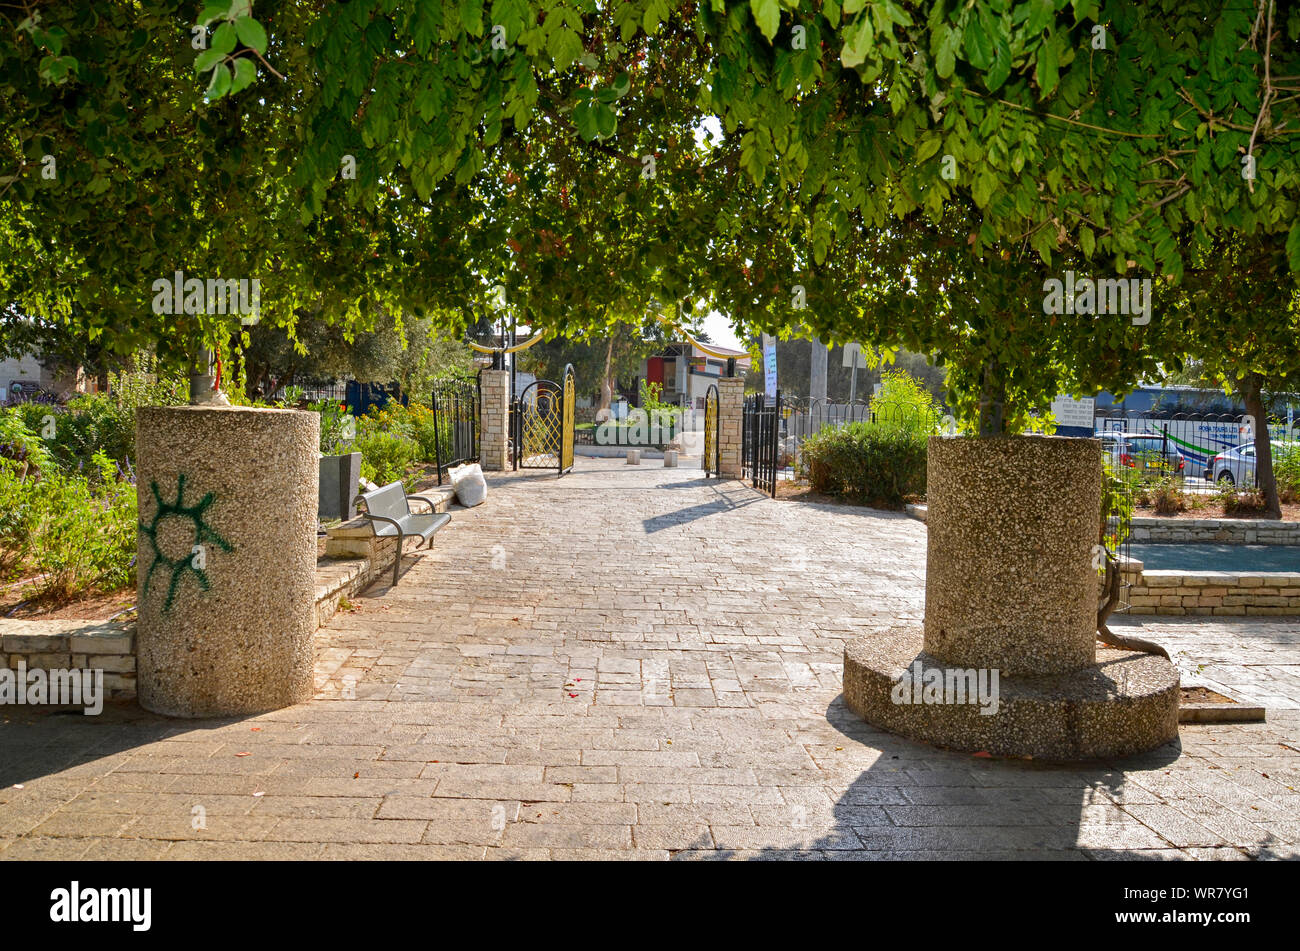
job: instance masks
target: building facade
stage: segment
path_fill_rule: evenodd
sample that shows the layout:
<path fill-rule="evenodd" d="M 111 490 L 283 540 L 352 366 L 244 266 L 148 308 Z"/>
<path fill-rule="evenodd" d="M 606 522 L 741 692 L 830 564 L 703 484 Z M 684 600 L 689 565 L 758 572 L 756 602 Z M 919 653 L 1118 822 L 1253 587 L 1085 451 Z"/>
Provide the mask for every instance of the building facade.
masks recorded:
<path fill-rule="evenodd" d="M 658 383 L 662 387 L 660 398 L 665 402 L 692 409 L 703 409 L 708 387 L 727 375 L 728 358 L 736 359 L 735 375 L 743 378 L 748 371 L 751 359 L 747 352 L 708 344 L 710 354 L 688 341 L 669 344 L 659 353 L 642 361 L 641 376 L 647 383 Z"/>

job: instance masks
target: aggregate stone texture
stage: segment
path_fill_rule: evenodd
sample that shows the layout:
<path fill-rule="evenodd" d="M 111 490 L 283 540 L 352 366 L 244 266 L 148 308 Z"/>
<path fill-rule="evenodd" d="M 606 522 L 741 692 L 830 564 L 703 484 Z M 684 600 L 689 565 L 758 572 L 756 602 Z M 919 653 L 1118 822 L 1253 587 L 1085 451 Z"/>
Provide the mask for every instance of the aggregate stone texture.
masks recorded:
<path fill-rule="evenodd" d="M 963 672 L 922 651 L 921 625 L 911 624 L 870 633 L 847 644 L 844 656 L 844 699 L 847 706 L 873 724 L 911 738 L 955 750 L 1063 761 L 1126 756 L 1156 748 L 1178 738 L 1179 675 L 1177 668 L 1159 656 L 1101 647 L 1095 665 L 1055 674 L 998 676 L 995 706 L 969 695 Z M 951 686 L 946 692 L 927 695 L 909 685 L 938 677 Z M 951 688 L 961 683 L 961 695 Z"/>
<path fill-rule="evenodd" d="M 622 459 L 577 459 L 574 473 L 492 473 L 486 503 L 456 513 L 430 549 L 408 554 L 396 589 L 385 575 L 317 633 L 317 693 L 309 702 L 256 716 L 177 721 L 113 703 L 97 718 L 0 707 L 0 860 L 66 859 L 732 859 L 870 860 L 883 859 L 1227 859 L 1300 858 L 1300 640 L 1292 618 L 1124 619 L 1124 632 L 1168 645 L 1184 672 L 1204 663 L 1216 680 L 1289 700 L 1290 709 L 1268 701 L 1267 723 L 1182 725 L 1178 740 L 1142 755 L 1066 765 L 942 750 L 874 727 L 844 705 L 841 684 L 845 643 L 883 626 L 922 619 L 927 526 L 899 512 L 767 498 L 745 484 L 704 478 L 699 468 L 626 467 Z M 206 809 L 206 828 L 194 828 L 194 806 Z"/>
<path fill-rule="evenodd" d="M 945 662 L 963 668 L 998 668 L 1009 675 L 1061 673 L 1094 663 L 1097 600 L 1092 548 L 1097 542 L 1101 495 L 1099 442 L 1095 439 L 1042 436 L 1007 436 L 978 438 L 930 438 L 927 483 L 929 535 L 925 617 L 925 651 Z"/>
<path fill-rule="evenodd" d="M 145 709 L 170 716 L 191 717 L 255 714 L 307 701 L 313 695 L 313 613 L 316 562 L 319 414 L 289 410 L 189 406 L 142 408 L 137 415 L 139 517 L 143 526 L 152 526 L 163 557 L 158 559 L 148 534 L 141 530 L 138 546 L 138 699 Z M 192 549 L 202 545 L 201 561 Z"/>

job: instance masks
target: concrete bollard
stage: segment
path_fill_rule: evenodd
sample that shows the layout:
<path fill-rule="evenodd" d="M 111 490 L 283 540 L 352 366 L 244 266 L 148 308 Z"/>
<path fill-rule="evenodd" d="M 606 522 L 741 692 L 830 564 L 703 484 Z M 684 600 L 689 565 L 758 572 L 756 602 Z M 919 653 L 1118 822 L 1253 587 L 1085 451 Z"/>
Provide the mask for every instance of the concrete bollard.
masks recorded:
<path fill-rule="evenodd" d="M 641 451 L 638 449 L 628 449 L 626 455 L 626 464 L 631 465 L 640 465 Z"/>
<path fill-rule="evenodd" d="M 137 413 L 139 531 L 138 544 L 138 700 L 145 709 L 168 716 L 195 717 L 248 715 L 308 701 L 313 695 L 313 648 L 318 482 L 319 414 L 232 406 L 142 407 Z"/>
<path fill-rule="evenodd" d="M 664 450 L 664 467 L 677 467 L 678 463 L 678 450 Z"/>

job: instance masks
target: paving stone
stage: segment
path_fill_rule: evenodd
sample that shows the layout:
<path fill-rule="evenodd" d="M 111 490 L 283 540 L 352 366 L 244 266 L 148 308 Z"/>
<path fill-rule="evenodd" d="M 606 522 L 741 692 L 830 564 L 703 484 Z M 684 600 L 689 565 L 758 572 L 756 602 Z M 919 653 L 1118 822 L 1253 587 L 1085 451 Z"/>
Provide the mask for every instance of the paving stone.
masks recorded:
<path fill-rule="evenodd" d="M 119 703 L 94 718 L 55 717 L 37 710 L 7 711 L 0 745 L 0 858 L 651 860 L 894 859 L 1209 860 L 1300 857 L 1300 632 L 1288 618 L 1143 616 L 1115 619 L 1120 629 L 1167 645 L 1185 677 L 1268 706 L 1267 723 L 1183 726 L 1180 745 L 1119 762 L 1073 766 L 981 759 L 916 745 L 862 723 L 839 700 L 842 646 L 870 626 L 923 617 L 925 524 L 897 513 L 766 499 L 744 484 L 701 480 L 699 470 L 630 467 L 581 457 L 570 476 L 493 472 L 487 503 L 457 515 L 391 589 L 382 578 L 316 634 L 318 695 L 312 702 L 237 721 L 172 722 Z M 790 541 L 816 539 L 802 570 L 791 570 Z M 203 805 L 207 829 L 192 828 L 194 805 Z M 355 678 L 355 699 L 344 699 L 344 677 Z"/>

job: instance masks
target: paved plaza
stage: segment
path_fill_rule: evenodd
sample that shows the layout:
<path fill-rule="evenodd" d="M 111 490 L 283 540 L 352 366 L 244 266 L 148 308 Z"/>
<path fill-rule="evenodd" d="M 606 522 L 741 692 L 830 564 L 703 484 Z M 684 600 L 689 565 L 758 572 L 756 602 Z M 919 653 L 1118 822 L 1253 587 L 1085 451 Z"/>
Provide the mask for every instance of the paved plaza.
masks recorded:
<path fill-rule="evenodd" d="M 901 513 L 769 499 L 740 483 L 705 480 L 700 470 L 579 457 L 572 475 L 537 472 L 494 475 L 486 504 L 455 513 L 428 553 L 409 557 L 396 589 L 385 578 L 317 633 L 317 699 L 259 717 L 192 722 L 163 719 L 119 703 L 96 717 L 8 708 L 0 728 L 0 858 L 531 859 L 885 858 L 1224 859 L 1300 856 L 1300 623 L 1293 619 L 1121 619 L 1118 628 L 1166 644 L 1182 670 L 1268 707 L 1267 724 L 1183 725 L 1180 744 L 1127 760 L 1062 767 L 940 751 L 872 729 L 839 700 L 843 643 L 875 626 L 923 617 L 926 527 Z"/>

